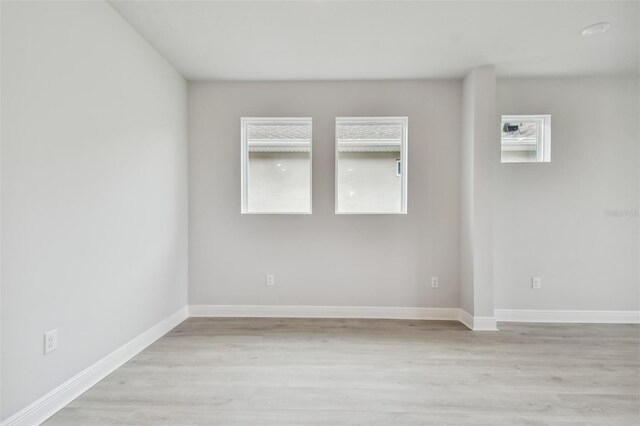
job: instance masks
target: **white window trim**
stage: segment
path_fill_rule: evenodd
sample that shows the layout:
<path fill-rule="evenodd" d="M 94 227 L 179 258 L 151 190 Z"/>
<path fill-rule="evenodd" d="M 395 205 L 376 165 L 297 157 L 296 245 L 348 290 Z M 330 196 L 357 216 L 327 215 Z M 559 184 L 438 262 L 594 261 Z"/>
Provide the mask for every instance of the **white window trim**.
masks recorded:
<path fill-rule="evenodd" d="M 536 162 L 550 162 L 551 127 L 551 114 L 536 114 L 532 115 L 522 114 L 520 115 L 503 115 L 501 118 L 501 128 L 505 121 L 509 122 L 526 121 L 534 121 L 538 122 L 541 130 L 537 135 L 536 151 Z M 500 138 L 500 151 L 502 157 L 502 138 Z M 520 163 L 501 163 L 504 164 L 522 164 Z"/>
<path fill-rule="evenodd" d="M 313 130 L 311 117 L 241 117 L 241 214 L 273 215 L 290 214 L 312 214 L 313 208 L 312 174 L 313 168 Z M 248 135 L 248 125 L 270 125 L 307 124 L 310 126 L 311 136 L 309 150 L 309 163 L 310 168 L 309 185 L 310 196 L 309 207 L 309 211 L 293 212 L 253 212 L 248 210 L 248 176 L 249 168 L 248 159 L 249 149 L 247 137 Z M 291 147 L 299 146 L 299 141 L 292 141 Z"/>
<path fill-rule="evenodd" d="M 397 214 L 407 214 L 408 184 L 408 117 L 335 117 L 335 139 L 334 194 L 335 214 L 369 214 L 374 215 Z M 398 212 L 394 211 L 390 212 L 345 212 L 339 211 L 338 198 L 339 193 L 338 190 L 338 163 L 339 159 L 338 136 L 338 124 L 364 124 L 401 125 L 403 130 L 402 139 L 400 146 L 400 157 L 402 165 L 401 188 L 401 210 Z"/>

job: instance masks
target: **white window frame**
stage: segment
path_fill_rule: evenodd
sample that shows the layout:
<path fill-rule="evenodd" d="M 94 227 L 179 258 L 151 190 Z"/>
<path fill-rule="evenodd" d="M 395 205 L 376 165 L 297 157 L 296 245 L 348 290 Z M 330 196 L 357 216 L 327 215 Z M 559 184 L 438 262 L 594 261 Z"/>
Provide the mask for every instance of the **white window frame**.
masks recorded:
<path fill-rule="evenodd" d="M 538 128 L 536 144 L 536 162 L 529 161 L 528 163 L 531 163 L 550 162 L 551 127 L 551 115 L 547 114 L 538 114 L 536 115 L 502 115 L 500 128 L 502 128 L 505 122 L 533 121 L 537 123 Z M 509 162 L 502 163 L 502 136 L 500 139 L 500 146 L 501 164 L 513 164 Z M 528 162 L 514 162 L 517 163 L 526 163 Z"/>
<path fill-rule="evenodd" d="M 241 117 L 241 214 L 270 214 L 274 215 L 283 214 L 312 214 L 313 202 L 313 195 L 312 186 L 313 178 L 312 174 L 313 170 L 313 129 L 311 117 Z M 311 135 L 309 145 L 309 165 L 310 169 L 309 182 L 309 192 L 310 196 L 309 203 L 309 211 L 289 212 L 253 212 L 248 210 L 248 183 L 249 163 L 248 128 L 249 125 L 299 125 L 302 124 L 309 124 Z M 302 141 L 288 140 L 287 144 L 293 147 L 303 144 Z M 264 141 L 265 146 L 274 141 Z M 255 141 L 259 144 L 263 144 L 263 141 Z"/>
<path fill-rule="evenodd" d="M 408 117 L 335 117 L 335 152 L 334 181 L 335 179 L 334 192 L 335 214 L 383 214 L 407 214 L 408 194 Z M 399 212 L 349 212 L 339 211 L 339 206 L 338 202 L 339 196 L 339 178 L 338 180 L 339 167 L 338 124 L 383 125 L 401 125 L 403 130 L 400 151 L 401 173 L 401 208 Z M 382 146 L 389 143 L 389 141 L 380 140 L 376 140 L 376 143 Z"/>

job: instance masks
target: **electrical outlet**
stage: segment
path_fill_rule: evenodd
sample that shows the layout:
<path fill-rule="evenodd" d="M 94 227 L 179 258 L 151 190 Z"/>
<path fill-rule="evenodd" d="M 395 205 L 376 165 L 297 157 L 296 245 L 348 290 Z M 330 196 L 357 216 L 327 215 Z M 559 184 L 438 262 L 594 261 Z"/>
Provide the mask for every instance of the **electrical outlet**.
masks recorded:
<path fill-rule="evenodd" d="M 431 278 L 431 288 L 439 288 L 439 278 L 436 276 L 432 277 Z"/>
<path fill-rule="evenodd" d="M 532 289 L 541 289 L 541 278 L 539 277 L 533 277 L 532 280 Z"/>
<path fill-rule="evenodd" d="M 273 274 L 267 274 L 266 277 L 266 285 L 271 286 L 273 286 L 275 283 L 275 279 Z"/>
<path fill-rule="evenodd" d="M 45 350 L 44 348 L 45 354 L 47 354 L 57 349 L 58 343 L 58 338 L 57 329 L 56 329 L 49 331 L 44 334 Z"/>

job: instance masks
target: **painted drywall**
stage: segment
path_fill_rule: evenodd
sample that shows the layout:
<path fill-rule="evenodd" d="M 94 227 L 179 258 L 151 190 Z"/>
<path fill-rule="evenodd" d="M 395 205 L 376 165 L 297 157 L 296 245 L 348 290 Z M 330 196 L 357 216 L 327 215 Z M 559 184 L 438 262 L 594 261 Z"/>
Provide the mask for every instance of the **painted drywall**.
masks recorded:
<path fill-rule="evenodd" d="M 639 120 L 639 87 L 637 78 L 516 79 L 499 80 L 497 86 L 497 114 L 551 114 L 551 163 L 495 164 L 494 243 L 494 267 L 496 308 L 515 309 L 638 310 L 640 306 L 639 251 L 639 151 L 640 141 Z M 531 289 L 531 279 L 535 276 L 542 277 L 542 289 Z"/>
<path fill-rule="evenodd" d="M 461 80 L 441 81 L 367 82 L 252 83 L 189 82 L 189 247 L 189 304 L 444 307 L 458 307 L 459 199 Z M 334 129 L 336 116 L 409 116 L 408 215 L 336 215 L 334 203 Z M 313 117 L 313 215 L 240 215 L 240 118 L 244 116 L 294 116 Z M 440 276 L 440 288 L 434 291 L 430 286 L 431 275 Z M 275 274 L 275 286 L 265 286 L 265 274 Z"/>
<path fill-rule="evenodd" d="M 492 240 L 493 226 L 492 222 L 493 186 L 493 164 L 498 160 L 498 127 L 500 122 L 495 120 L 495 89 L 496 81 L 494 66 L 484 66 L 472 70 L 465 78 L 463 84 L 463 110 L 462 114 L 463 132 L 461 142 L 460 237 L 460 305 L 469 314 L 482 317 L 493 317 L 493 259 Z"/>
<path fill-rule="evenodd" d="M 459 283 L 460 307 L 473 316 L 474 307 L 473 300 L 474 295 L 473 278 L 473 240 L 472 236 L 473 222 L 473 172 L 474 162 L 473 153 L 475 113 L 475 79 L 468 75 L 463 82 L 462 109 L 461 124 L 462 128 L 460 156 L 460 226 Z"/>
<path fill-rule="evenodd" d="M 2 418 L 8 417 L 187 304 L 187 212 L 186 81 L 136 33 L 108 4 L 101 2 L 2 2 L 2 11 L 2 279 Z M 60 342 L 57 350 L 45 356 L 43 333 L 57 328 Z"/>

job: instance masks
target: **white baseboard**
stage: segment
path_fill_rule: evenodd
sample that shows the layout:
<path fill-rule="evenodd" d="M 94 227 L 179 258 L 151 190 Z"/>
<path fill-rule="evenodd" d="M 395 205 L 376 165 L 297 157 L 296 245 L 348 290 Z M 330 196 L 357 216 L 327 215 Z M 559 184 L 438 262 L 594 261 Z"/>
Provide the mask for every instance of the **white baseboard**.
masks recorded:
<path fill-rule="evenodd" d="M 459 316 L 458 320 L 464 325 L 471 330 L 473 330 L 473 316 L 464 310 L 463 309 L 459 309 Z"/>
<path fill-rule="evenodd" d="M 2 426 L 27 425 L 39 425 L 108 375 L 183 321 L 188 318 L 188 308 L 184 307 L 133 339 L 54 389 L 28 406 L 3 421 Z"/>
<path fill-rule="evenodd" d="M 548 323 L 597 323 L 620 324 L 640 324 L 640 311 L 596 311 L 574 310 L 530 310 L 508 309 L 496 309 L 495 314 L 497 321 L 506 322 L 525 322 Z"/>
<path fill-rule="evenodd" d="M 459 308 L 459 321 L 472 331 L 498 331 L 496 318 L 494 317 L 487 317 L 473 316 L 464 310 Z"/>
<path fill-rule="evenodd" d="M 254 305 L 189 305 L 189 317 L 244 317 L 249 318 L 253 317 L 286 318 L 342 318 L 365 319 L 403 319 L 426 320 L 444 320 L 461 322 L 470 329 L 476 331 L 490 331 L 497 330 L 495 318 L 491 317 L 474 317 L 463 310 L 456 308 L 430 308 L 408 307 L 371 307 L 349 306 L 276 306 Z"/>
<path fill-rule="evenodd" d="M 259 317 L 282 318 L 332 318 L 391 319 L 458 320 L 458 308 L 430 308 L 408 307 L 371 307 L 349 306 L 275 306 L 253 305 L 189 305 L 189 317 Z"/>

